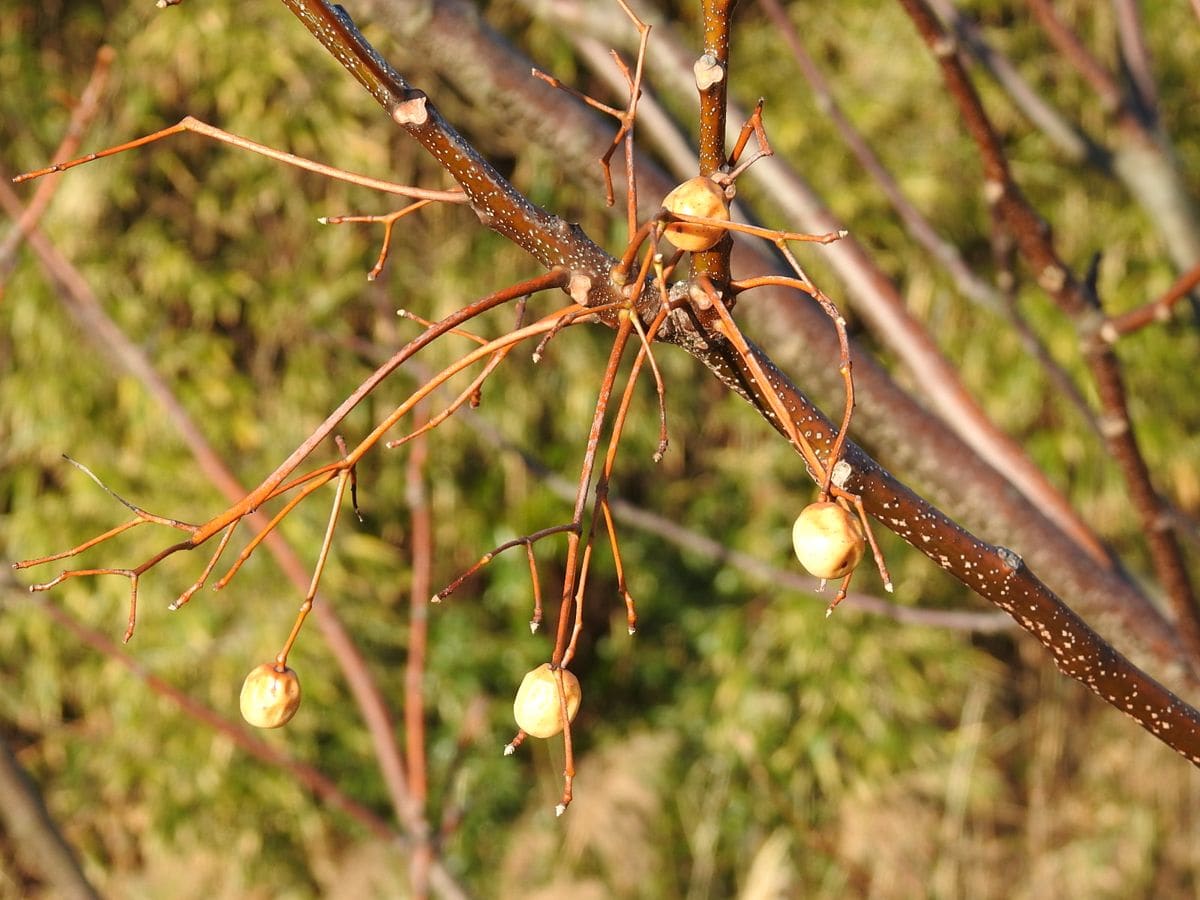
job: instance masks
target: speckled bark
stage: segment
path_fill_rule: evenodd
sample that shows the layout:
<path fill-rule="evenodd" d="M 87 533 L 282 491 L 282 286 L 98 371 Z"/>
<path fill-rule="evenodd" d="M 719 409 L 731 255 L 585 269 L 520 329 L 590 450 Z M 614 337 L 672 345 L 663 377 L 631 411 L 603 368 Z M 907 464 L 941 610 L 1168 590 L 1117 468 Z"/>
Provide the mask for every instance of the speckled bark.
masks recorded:
<path fill-rule="evenodd" d="M 1200 714 L 1121 656 L 1032 573 L 1015 551 L 979 540 L 900 482 L 858 447 L 850 444 L 844 457 L 853 469 L 845 487 L 860 494 L 871 514 L 977 593 L 996 604 L 1049 649 L 1059 669 L 1084 684 L 1196 764 L 1200 764 Z M 577 301 L 594 305 L 619 299 L 618 290 L 607 276 L 617 261 L 576 228 L 530 203 L 504 181 L 439 115 L 435 107 L 365 46 L 342 17 L 320 2 L 283 1 L 376 97 L 392 117 L 428 149 L 467 192 L 482 221 L 528 251 L 545 266 L 568 269 L 572 284 L 586 287 L 570 291 Z M 764 398 L 764 390 L 777 393 L 796 424 L 819 454 L 828 454 L 834 434 L 831 425 L 816 406 L 760 351 L 757 358 L 771 383 L 759 384 L 744 362 L 723 340 L 708 333 L 682 310 L 660 338 L 690 352 L 731 389 L 748 399 L 773 426 L 782 431 Z M 1077 572 L 1075 583 L 1085 596 L 1109 586 L 1127 595 L 1126 613 L 1142 623 L 1143 644 L 1193 690 L 1198 685 L 1172 634 L 1133 591 L 1111 572 L 1090 581 Z M 910 422 L 897 437 L 944 469 L 950 458 L 923 438 L 913 442 Z M 648 291 L 638 302 L 638 311 L 647 321 L 657 309 L 657 294 Z M 829 328 L 814 325 L 806 338 L 820 344 Z M 880 418 L 883 426 L 897 415 L 893 409 Z M 1004 497 L 987 498 L 993 506 L 1003 504 Z M 407 104 L 418 100 L 416 116 Z M 866 368 L 856 359 L 857 376 Z"/>

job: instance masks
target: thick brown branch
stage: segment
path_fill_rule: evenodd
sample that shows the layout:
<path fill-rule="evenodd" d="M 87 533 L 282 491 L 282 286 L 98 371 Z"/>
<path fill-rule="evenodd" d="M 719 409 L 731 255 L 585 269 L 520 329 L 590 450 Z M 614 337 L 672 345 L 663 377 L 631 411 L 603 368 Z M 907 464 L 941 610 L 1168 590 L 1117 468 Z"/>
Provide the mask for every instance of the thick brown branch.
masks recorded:
<path fill-rule="evenodd" d="M 1018 444 L 997 428 L 965 389 L 958 374 L 906 307 L 900 291 L 852 234 L 823 254 L 842 278 L 854 308 L 881 341 L 902 360 L 918 384 L 922 403 L 914 403 L 879 367 L 868 367 L 870 356 L 858 347 L 855 353 L 861 404 L 856 420 L 859 434 L 868 434 L 916 479 L 934 486 L 963 513 L 986 508 L 989 519 L 1000 519 L 993 498 L 1015 486 L 1056 529 L 1042 528 L 1023 514 L 1003 525 L 1011 532 L 1047 532 L 1030 540 L 1030 549 L 1046 548 L 1049 534 L 1057 547 L 1064 533 L 1101 566 L 1112 569 L 1115 562 L 1093 532 Z M 752 303 L 744 312 L 747 322 L 777 336 L 771 352 L 785 355 L 789 371 L 804 374 L 806 383 L 820 382 L 828 354 L 813 351 L 824 341 L 811 305 L 775 298 L 770 303 Z M 760 161 L 746 174 L 774 197 L 791 222 L 815 233 L 843 228 L 811 186 L 783 159 L 777 156 Z M 947 483 L 944 466 L 919 443 L 879 437 L 880 432 L 892 432 L 900 422 L 912 433 L 938 437 L 940 444 L 963 445 L 943 435 L 951 428 L 985 465 L 974 465 L 970 477 Z M 660 89 L 669 83 L 679 94 L 693 89 L 690 57 L 666 23 L 662 23 L 649 55 Z M 616 40 L 600 3 L 560 2 L 553 7 L 566 34 L 597 30 L 605 39 Z M 753 246 L 740 242 L 734 245 L 735 269 L 760 272 L 776 264 Z M 639 169 L 648 194 L 664 194 L 672 185 L 643 160 Z M 450 28 L 455 4 L 446 0 L 430 28 L 435 35 Z M 662 147 L 672 136 L 643 117 L 642 131 Z M 565 109 L 538 109 L 538 113 L 560 121 L 571 113 Z M 690 172 L 694 162 L 681 160 L 674 165 L 677 177 Z M 494 70 L 503 65 L 500 49 L 488 56 Z M 471 48 L 476 55 L 483 55 L 482 36 L 476 36 Z M 577 116 L 571 120 L 576 130 L 586 129 L 588 120 Z M 572 144 L 555 144 L 559 156 L 569 155 Z M 649 97 L 641 103 L 643 116 L 655 108 Z M 1135 586 L 1130 585 L 1109 595 L 1114 598 L 1130 593 Z M 438 69 L 452 78 L 452 66 Z M 952 456 L 963 457 L 962 449 L 955 449 Z M 732 104 L 729 114 L 741 117 Z M 988 521 L 989 530 L 1002 522 Z"/>
<path fill-rule="evenodd" d="M 1049 650 L 1059 670 L 1083 684 L 1200 767 L 1200 713 L 1124 658 L 1031 572 L 1017 553 L 979 540 L 899 482 L 853 443 L 847 443 L 843 458 L 853 470 L 843 486 L 862 496 L 865 507 L 874 517 L 967 586 L 1002 609 Z M 818 452 L 828 454 L 833 445 L 833 430 L 830 424 L 764 355 L 758 361 L 771 375 L 770 389 L 778 393 L 793 412 L 795 424 Z M 730 367 L 737 367 L 741 360 L 735 356 Z M 741 380 L 748 380 L 748 372 L 741 371 Z"/>
<path fill-rule="evenodd" d="M 1200 765 L 1200 715 L 1113 650 L 1032 573 L 1014 553 L 979 541 L 898 482 L 856 446 L 847 443 L 846 457 L 854 471 L 846 486 L 862 496 L 870 512 L 961 581 L 1009 613 L 1052 651 L 1059 669 L 1087 685 L 1189 759 Z M 587 279 L 587 302 L 598 302 L 591 293 L 606 284 L 614 260 L 576 228 L 558 228 L 556 218 L 510 196 L 521 197 L 433 112 L 424 95 L 416 96 L 397 74 L 393 80 L 397 92 L 387 96 L 376 95 L 401 123 L 430 150 L 473 198 L 482 190 L 491 198 L 483 206 L 486 222 L 544 261 L 551 259 L 568 266 L 573 281 Z M 772 375 L 768 386 L 757 385 L 743 363 L 724 342 L 687 326 L 676 317 L 677 326 L 660 339 L 683 346 L 731 388 L 749 399 L 770 420 L 770 406 L 761 391 L 774 390 L 794 412 L 796 425 L 814 445 L 832 446 L 833 430 L 817 409 L 762 355 L 758 361 Z M 321 4 L 284 1 L 294 11 L 320 9 L 334 27 L 308 25 L 339 61 L 356 73 L 385 65 L 357 34 L 346 31 L 345 22 Z M 981 145 L 999 146 L 985 118 L 969 116 L 967 125 Z M 1002 153 L 984 160 L 990 182 L 1011 184 Z M 409 121 L 409 98 L 419 99 L 423 118 L 417 125 Z M 960 68 L 958 78 L 965 90 L 971 88 Z M 943 62 L 954 53 L 942 53 Z"/>
<path fill-rule="evenodd" d="M 343 10 L 321 0 L 282 0 L 342 65 L 363 84 L 396 122 L 413 136 L 460 185 L 481 222 L 514 242 L 547 268 L 562 268 L 572 272 L 606 272 L 612 265 L 609 255 L 584 237 L 579 227 L 531 203 L 499 174 L 441 115 L 423 92 L 414 88 L 368 44 Z M 598 305 L 615 300 L 606 281 L 586 283 L 578 279 L 571 286 L 572 296 L 583 305 Z"/>

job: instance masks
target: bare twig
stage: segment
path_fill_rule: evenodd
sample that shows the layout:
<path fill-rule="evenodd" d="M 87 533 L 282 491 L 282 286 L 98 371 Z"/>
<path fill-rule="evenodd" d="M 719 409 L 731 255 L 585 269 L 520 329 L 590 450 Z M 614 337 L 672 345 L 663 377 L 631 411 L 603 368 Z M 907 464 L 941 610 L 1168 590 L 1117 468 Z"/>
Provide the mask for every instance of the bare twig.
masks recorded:
<path fill-rule="evenodd" d="M 80 331 L 118 370 L 131 373 L 163 409 L 164 415 L 196 459 L 201 472 L 232 503 L 246 493 L 144 353 L 107 316 L 89 285 L 36 227 L 27 236 L 56 290 L 60 302 L 80 326 Z M 408 793 L 402 757 L 396 744 L 391 715 L 382 692 L 360 652 L 331 605 L 320 604 L 315 614 L 319 629 L 342 670 L 371 737 L 376 761 L 387 786 L 394 812 L 408 834 L 418 839 L 429 828 Z M 303 591 L 309 578 L 306 567 L 290 544 L 275 532 L 264 542 L 289 581 Z M 430 879 L 444 897 L 466 897 L 449 871 L 435 859 Z M 16 217 L 20 215 L 20 204 L 0 172 L 0 205 Z M 258 512 L 244 517 L 253 532 L 264 527 L 267 519 Z"/>
<path fill-rule="evenodd" d="M 1200 283 L 1200 263 L 1180 276 L 1172 286 L 1157 299 L 1143 306 L 1120 315 L 1111 317 L 1100 326 L 1099 332 L 1104 341 L 1115 342 L 1119 336 L 1131 333 L 1153 322 L 1165 322 L 1169 319 L 1176 304 L 1187 297 Z"/>
<path fill-rule="evenodd" d="M 349 172 L 269 147 L 203 122 L 187 115 L 177 124 L 134 140 L 74 159 L 22 174 L 12 179 L 15 184 L 57 173 L 104 158 L 142 147 L 177 134 L 192 132 L 252 152 L 319 175 L 385 193 L 433 202 L 465 203 L 466 199 L 459 190 L 440 191 L 408 186 Z"/>
<path fill-rule="evenodd" d="M 411 571 L 409 629 L 404 681 L 405 753 L 410 793 L 416 805 L 427 812 L 428 788 L 425 719 L 424 685 L 428 632 L 428 601 L 431 582 L 433 543 L 432 514 L 429 506 L 424 468 L 428 455 L 427 441 L 423 436 L 411 442 L 406 472 L 406 494 L 410 512 L 411 534 Z M 434 850 L 429 836 L 422 836 L 414 848 L 410 872 L 410 885 L 414 899 L 426 897 Z M 414 415 L 419 422 L 423 414 L 418 410 Z"/>

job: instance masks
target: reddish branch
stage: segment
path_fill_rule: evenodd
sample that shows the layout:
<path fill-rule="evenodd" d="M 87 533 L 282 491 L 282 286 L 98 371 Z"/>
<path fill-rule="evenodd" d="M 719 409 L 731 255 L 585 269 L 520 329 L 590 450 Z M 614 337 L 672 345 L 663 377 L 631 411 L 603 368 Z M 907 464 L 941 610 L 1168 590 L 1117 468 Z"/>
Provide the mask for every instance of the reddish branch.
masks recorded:
<path fill-rule="evenodd" d="M 1145 305 L 1109 319 L 1100 328 L 1100 335 L 1105 341 L 1114 342 L 1122 335 L 1131 333 L 1154 322 L 1165 322 L 1169 320 L 1176 304 L 1190 295 L 1200 284 L 1200 263 L 1180 276 L 1172 286 L 1157 299 Z"/>
<path fill-rule="evenodd" d="M 1089 687 L 1195 763 L 1200 764 L 1200 714 L 1119 655 L 1028 570 L 1014 553 L 979 541 L 899 483 L 850 442 L 845 454 L 854 471 L 846 486 L 861 495 L 870 512 L 973 589 L 1009 613 L 1051 651 L 1060 669 Z M 484 223 L 512 239 L 546 265 L 565 265 L 576 301 L 591 306 L 611 298 L 614 289 L 607 277 L 616 262 L 581 232 L 529 203 L 505 181 L 441 118 L 423 93 L 412 88 L 371 50 L 344 17 L 317 2 L 284 1 L 341 63 L 356 75 L 396 120 L 430 151 L 463 188 Z M 819 453 L 828 453 L 836 436 L 828 421 L 763 354 L 757 363 L 771 374 L 768 385 L 757 383 L 727 341 L 707 332 L 684 309 L 672 317 L 659 339 L 682 346 L 704 363 L 722 382 L 752 402 L 764 414 L 773 407 L 762 391 L 771 389 L 792 414 L 794 423 Z M 636 299 L 643 323 L 650 321 L 658 300 L 649 290 Z M 974 131 L 980 124 L 967 120 Z"/>
<path fill-rule="evenodd" d="M 857 353 L 862 402 L 857 419 L 860 433 L 883 436 L 877 442 L 916 479 L 939 488 L 945 502 L 953 501 L 968 514 L 982 512 L 991 531 L 999 525 L 1029 538 L 1030 547 L 1061 561 L 1063 538 L 1067 537 L 1104 569 L 1115 569 L 1113 559 L 1088 525 L 1016 442 L 994 425 L 964 387 L 957 372 L 907 308 L 899 290 L 852 233 L 827 253 L 829 263 L 840 275 L 857 311 L 879 340 L 898 356 L 918 385 L 924 403 L 916 404 L 880 369 L 871 367 L 868 355 Z M 808 305 L 775 298 L 768 312 L 758 312 L 759 302 L 746 311 L 747 321 L 773 333 L 776 359 L 786 356 L 789 370 L 805 372 L 808 379 L 820 379 L 823 333 Z M 809 184 L 782 158 L 765 159 L 749 173 L 779 205 L 788 218 L 813 232 L 843 228 Z M 649 52 L 660 85 L 669 84 L 679 93 L 694 90 L 691 59 L 665 23 Z M 571 36 L 584 29 L 618 40 L 603 5 L 561 2 L 552 7 L 564 32 Z M 897 430 L 938 437 L 943 445 L 957 444 L 948 455 L 977 459 L 969 478 L 947 485 L 944 468 L 922 443 L 891 439 Z M 776 264 L 751 244 L 734 243 L 735 267 L 762 271 Z M 1014 486 L 1033 504 L 1011 519 L 1000 513 L 995 497 L 1009 494 Z M 455 3 L 444 2 L 429 29 L 435 36 L 450 28 Z M 1104 589 L 1103 595 L 1115 598 L 1137 594 L 1129 582 Z M 652 128 L 650 119 L 642 123 L 642 130 L 661 146 L 674 136 Z M 536 113 L 560 121 L 570 110 L 540 108 Z M 502 52 L 494 49 L 487 58 L 494 70 L 506 64 Z M 644 160 L 639 170 L 648 189 L 656 183 Z M 477 58 L 488 52 L 476 36 L 471 49 Z M 1031 519 L 1031 514 L 1046 516 L 1055 527 L 1050 529 Z M 970 449 L 943 437 L 949 427 Z M 563 141 L 555 149 L 569 158 L 573 145 Z M 691 162 L 674 164 L 678 177 L 688 173 Z M 780 341 L 781 334 L 803 334 L 803 340 Z M 659 178 L 656 189 L 663 194 L 673 185 Z M 453 62 L 438 71 L 453 78 Z M 1145 610 L 1144 598 L 1134 597 L 1133 606 Z M 651 98 L 643 100 L 643 110 L 655 109 Z M 587 120 L 574 121 L 575 129 L 587 129 Z M 466 23 L 454 31 L 462 39 Z M 741 116 L 731 102 L 730 115 Z"/>
<path fill-rule="evenodd" d="M 85 280 L 35 226 L 26 236 L 57 292 L 60 301 L 78 325 L 81 333 L 118 369 L 133 374 L 163 410 L 165 416 L 192 453 L 205 477 L 234 504 L 247 493 L 221 460 L 193 419 L 189 416 L 145 354 L 109 318 Z M 404 763 L 395 742 L 394 726 L 387 701 L 364 658 L 330 604 L 316 606 L 315 619 L 349 686 L 371 738 L 374 753 L 396 815 L 408 835 L 419 843 L 431 829 L 408 791 Z M 290 544 L 278 532 L 271 532 L 264 542 L 286 577 L 301 592 L 308 582 L 307 568 Z M 447 869 L 435 859 L 429 875 L 444 896 L 459 897 L 464 895 Z M 16 219 L 22 209 L 6 179 L 0 177 L 0 205 Z M 245 516 L 252 530 L 263 529 L 267 519 L 259 512 Z"/>
<path fill-rule="evenodd" d="M 840 486 L 861 496 L 865 509 L 971 588 L 1003 609 L 1050 650 L 1060 670 L 1079 680 L 1193 762 L 1200 765 L 1200 714 L 1123 658 L 1044 585 L 1011 550 L 981 542 L 893 478 L 853 443 L 845 442 L 843 458 L 849 469 Z M 642 323 L 650 323 L 663 306 L 660 294 L 636 281 L 630 294 L 611 280 L 616 261 L 576 227 L 530 203 L 495 171 L 439 114 L 424 93 L 408 85 L 364 40 L 342 10 L 314 0 L 283 0 L 327 48 L 438 161 L 459 184 L 482 222 L 515 242 L 551 271 L 542 287 L 562 286 L 588 315 L 616 328 L 621 321 L 618 311 L 632 304 Z M 667 317 L 658 339 L 681 346 L 708 367 L 724 384 L 750 401 L 783 435 L 801 435 L 824 469 L 829 467 L 844 437 L 757 347 L 734 345 L 686 304 Z M 990 183 L 999 187 L 997 201 L 1026 256 L 1051 291 L 1086 312 L 1086 300 L 1049 245 L 1022 226 L 1039 224 L 1012 184 L 997 145 L 997 156 L 984 155 Z M 350 408 L 344 405 L 260 487 L 167 552 L 195 547 L 276 495 L 288 476 Z M 721 61 L 720 42 L 726 40 L 730 5 L 714 1 L 705 7 L 706 46 Z M 475 303 L 419 338 L 420 347 L 482 311 Z M 385 366 L 346 402 L 352 406 L 406 358 L 402 350 L 391 367 Z M 976 141 L 996 143 L 985 118 L 966 118 Z M 318 470 L 290 484 L 328 477 L 354 463 L 352 454 L 335 466 Z M 719 93 L 724 106 L 724 78 L 714 82 L 705 77 L 701 91 Z M 724 284 L 720 261 L 708 274 L 715 285 Z M 559 646 L 570 603 L 565 590 Z M 482 358 L 495 351 L 483 347 L 471 358 Z M 971 87 L 959 70 L 960 91 Z M 374 433 L 356 452 L 378 440 Z M 718 254 L 728 255 L 728 240 Z M 909 7 L 928 12 L 911 0 Z M 523 338 L 521 329 L 508 339 Z"/>
<path fill-rule="evenodd" d="M 404 682 L 405 753 L 408 775 L 409 791 L 415 804 L 423 810 L 427 808 L 428 788 L 425 725 L 424 683 L 428 632 L 428 618 L 432 563 L 432 515 L 427 496 L 424 467 L 428 456 L 427 442 L 423 436 L 411 441 L 406 475 L 406 495 L 410 509 L 411 531 L 411 570 L 409 632 Z M 433 858 L 433 849 L 429 835 L 422 835 L 414 847 L 410 873 L 410 884 L 414 898 L 423 898 L 428 891 L 429 871 Z"/>

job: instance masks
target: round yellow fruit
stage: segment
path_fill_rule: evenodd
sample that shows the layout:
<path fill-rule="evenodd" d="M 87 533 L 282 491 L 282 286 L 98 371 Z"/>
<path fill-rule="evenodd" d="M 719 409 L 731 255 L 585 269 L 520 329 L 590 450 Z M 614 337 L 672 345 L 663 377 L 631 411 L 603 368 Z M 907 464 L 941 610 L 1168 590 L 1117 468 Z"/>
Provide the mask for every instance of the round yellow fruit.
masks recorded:
<path fill-rule="evenodd" d="M 301 691 L 299 680 L 295 672 L 289 667 L 279 667 L 274 663 L 265 663 L 258 666 L 248 674 L 243 684 L 240 696 L 240 707 L 243 718 L 251 725 L 261 728 L 277 728 L 287 723 L 294 715 L 300 705 Z"/>
<path fill-rule="evenodd" d="M 793 545 L 798 560 L 813 575 L 823 579 L 835 579 L 843 577 L 856 567 L 865 553 L 866 541 L 860 522 L 855 516 L 834 502 L 819 502 L 807 506 L 795 521 L 793 528 Z"/>
<path fill-rule="evenodd" d="M 545 663 L 526 674 L 518 690 L 514 703 L 514 716 L 519 727 L 529 735 L 541 738 L 552 737 L 563 730 L 564 724 L 556 677 L 549 663 Z M 580 683 L 574 674 L 563 668 L 562 673 L 568 720 L 573 721 L 578 711 L 581 700 Z"/>
<path fill-rule="evenodd" d="M 723 189 L 707 176 L 697 176 L 682 183 L 669 193 L 663 202 L 663 207 L 673 213 L 726 221 L 730 218 L 727 200 Z M 691 252 L 707 251 L 720 240 L 725 230 L 716 224 L 673 222 L 667 225 L 664 232 L 667 239 L 679 249 Z"/>

